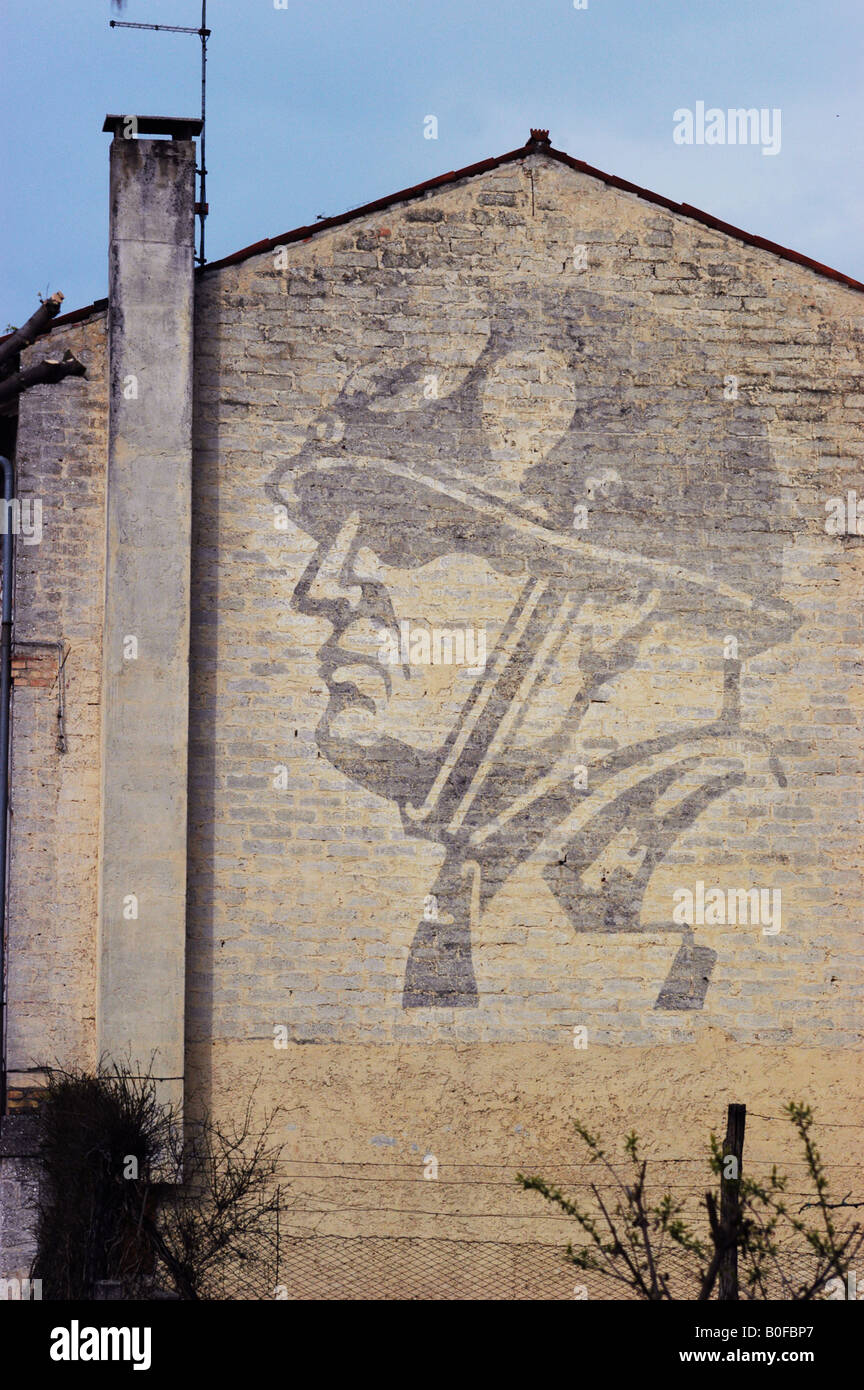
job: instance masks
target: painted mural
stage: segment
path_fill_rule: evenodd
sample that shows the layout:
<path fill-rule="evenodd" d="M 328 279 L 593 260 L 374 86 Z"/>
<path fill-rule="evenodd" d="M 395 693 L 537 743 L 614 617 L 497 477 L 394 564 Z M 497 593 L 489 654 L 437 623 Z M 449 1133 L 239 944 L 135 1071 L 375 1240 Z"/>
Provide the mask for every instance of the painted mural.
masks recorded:
<path fill-rule="evenodd" d="M 544 856 L 543 877 L 576 933 L 670 932 L 669 973 L 652 1007 L 669 1011 L 702 1009 L 716 957 L 690 924 L 642 918 L 646 886 L 673 844 L 711 806 L 762 768 L 781 789 L 786 776 L 770 745 L 742 724 L 739 687 L 748 662 L 795 630 L 796 616 L 781 599 L 782 543 L 771 528 L 778 488 L 767 441 L 747 406 L 728 398 L 697 344 L 678 329 L 672 362 L 655 350 L 650 315 L 597 296 L 532 292 L 525 308 L 517 286 L 511 302 L 487 306 L 485 341 L 470 361 L 442 369 L 430 360 L 373 363 L 355 371 L 294 456 L 272 474 L 267 491 L 318 545 L 292 597 L 300 612 L 326 618 L 333 629 L 317 654 L 329 699 L 315 736 L 321 753 L 352 782 L 397 804 L 406 837 L 427 837 L 443 847 L 445 857 L 422 905 L 404 975 L 404 1009 L 477 1006 L 471 931 L 516 868 L 531 854 Z M 685 409 L 667 384 L 684 362 L 692 373 L 694 408 L 716 412 L 713 451 L 691 456 Z M 674 675 L 681 652 L 690 653 L 706 692 L 706 718 L 679 721 Z M 676 634 L 673 649 L 653 648 L 654 694 L 633 719 L 618 692 L 644 668 L 646 644 L 659 632 Z"/>

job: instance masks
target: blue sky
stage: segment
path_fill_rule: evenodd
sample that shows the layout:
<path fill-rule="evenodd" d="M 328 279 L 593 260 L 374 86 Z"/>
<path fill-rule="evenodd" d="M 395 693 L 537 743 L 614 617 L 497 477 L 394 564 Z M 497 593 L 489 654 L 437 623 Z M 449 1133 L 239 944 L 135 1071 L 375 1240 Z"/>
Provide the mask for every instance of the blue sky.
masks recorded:
<path fill-rule="evenodd" d="M 523 144 L 531 126 L 550 127 L 553 145 L 595 165 L 864 279 L 862 152 L 864 148 L 863 7 L 861 0 L 714 0 L 589 0 L 586 10 L 564 0 L 290 0 L 282 10 L 271 0 L 209 0 L 208 127 L 208 259 Z M 69 310 L 107 293 L 107 136 L 100 131 L 107 111 L 196 116 L 200 103 L 199 45 L 196 37 L 109 29 L 109 18 L 190 25 L 200 22 L 200 0 L 127 0 L 121 15 L 108 0 L 1 0 L 3 255 L 0 265 L 0 330 L 29 316 L 40 292 L 62 289 Z M 672 113 L 700 101 L 711 107 L 781 108 L 783 145 L 777 156 L 764 156 L 758 146 L 675 145 Z M 438 139 L 424 139 L 425 116 L 438 117 Z"/>

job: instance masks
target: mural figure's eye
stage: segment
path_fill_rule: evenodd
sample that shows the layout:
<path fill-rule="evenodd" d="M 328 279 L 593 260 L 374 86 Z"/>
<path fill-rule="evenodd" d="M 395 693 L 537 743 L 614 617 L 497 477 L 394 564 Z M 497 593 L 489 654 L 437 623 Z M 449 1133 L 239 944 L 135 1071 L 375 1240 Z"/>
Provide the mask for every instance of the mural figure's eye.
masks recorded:
<path fill-rule="evenodd" d="M 312 433 L 317 440 L 324 443 L 339 443 L 345 435 L 345 425 L 343 419 L 331 412 L 315 422 L 312 428 Z"/>

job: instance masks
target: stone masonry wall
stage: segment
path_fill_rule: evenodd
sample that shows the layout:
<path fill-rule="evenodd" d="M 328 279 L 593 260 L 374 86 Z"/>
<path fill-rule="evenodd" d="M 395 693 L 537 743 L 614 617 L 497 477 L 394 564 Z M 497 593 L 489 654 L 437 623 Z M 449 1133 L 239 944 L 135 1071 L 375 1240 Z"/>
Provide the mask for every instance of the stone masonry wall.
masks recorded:
<path fill-rule="evenodd" d="M 204 279 L 199 302 L 197 465 L 196 700 L 192 874 L 193 1016 L 220 1036 L 269 1038 L 279 1022 L 299 1041 L 520 1040 L 553 1044 L 578 1024 L 615 1046 L 684 1042 L 709 1018 L 735 1039 L 851 1046 L 858 1038 L 855 813 L 860 804 L 856 739 L 859 539 L 825 534 L 825 503 L 861 475 L 860 294 L 538 158 L 288 249 L 284 271 L 267 254 Z M 546 872 L 553 833 L 569 808 L 556 804 L 533 853 L 499 871 L 474 944 L 479 1008 L 401 1008 L 407 953 L 443 852 L 433 836 L 408 838 L 395 803 L 414 774 L 406 765 L 373 777 L 338 746 L 329 759 L 315 736 L 329 699 L 315 653 L 329 633 L 324 611 L 298 612 L 291 597 L 316 544 L 272 499 L 290 494 L 292 453 L 310 470 L 323 455 L 308 445 L 329 429 L 351 453 L 365 427 L 368 450 L 427 451 L 431 473 L 451 439 L 422 396 L 433 376 L 452 414 L 471 410 L 465 379 L 502 321 L 512 340 L 481 368 L 486 459 L 473 472 L 509 468 L 508 433 L 539 467 L 532 502 L 551 500 L 564 530 L 581 500 L 592 513 L 581 536 L 603 548 L 707 574 L 766 602 L 755 620 L 709 587 L 655 602 L 635 655 L 594 689 L 578 733 L 588 763 L 639 743 L 641 776 L 659 766 L 647 744 L 672 730 L 686 756 L 722 712 L 728 634 L 740 642 L 740 739 L 726 745 L 748 778 L 706 802 L 654 860 L 635 930 L 607 929 Z M 675 887 L 702 882 L 782 889 L 782 924 L 776 935 L 729 924 L 696 930 L 718 957 L 703 1011 L 653 1009 L 679 939 L 668 934 Z M 470 564 L 429 553 L 426 607 L 492 632 L 534 561 L 515 559 L 503 595 L 471 592 Z M 602 555 L 587 584 L 593 632 L 612 633 L 638 603 Z M 635 801 L 585 873 L 590 894 L 640 853 Z M 411 547 L 423 498 L 388 492 L 368 541 Z M 319 488 L 334 521 L 349 516 L 356 500 L 328 476 Z M 511 753 L 520 765 L 558 706 L 541 698 L 541 717 Z M 551 682 L 566 683 L 580 659 L 576 644 L 563 648 Z M 702 784 L 696 773 L 667 789 L 671 806 Z M 624 496 L 602 496 L 604 474 L 623 474 Z M 561 460 L 549 481 L 542 476 L 542 454 L 552 444 Z M 412 730 L 405 743 L 426 753 L 439 729 L 426 741 Z M 573 269 L 573 245 L 587 246 L 587 269 Z M 358 428 L 356 399 L 363 389 L 372 402 Z M 451 586 L 442 607 L 427 597 L 432 586 Z M 738 378 L 738 401 L 723 399 L 730 375 Z M 430 698 L 422 717 L 450 719 Z M 717 775 L 732 766 L 713 742 Z M 381 573 L 404 574 L 391 552 Z"/>
<path fill-rule="evenodd" d="M 87 378 L 71 378 L 55 386 L 33 388 L 21 400 L 16 458 L 18 496 L 42 500 L 42 538 L 38 544 L 16 544 L 15 640 L 64 644 L 65 751 L 59 751 L 57 648 L 16 647 L 12 715 L 10 890 L 8 921 L 8 1055 L 10 1107 L 20 1091 L 23 1100 L 41 1062 L 90 1065 L 95 1061 L 95 976 L 99 785 L 99 697 L 104 566 L 104 495 L 107 440 L 107 340 L 104 314 L 84 323 L 56 328 L 50 339 L 52 352 L 71 348 L 88 368 Z"/>
<path fill-rule="evenodd" d="M 747 1130 L 750 1162 L 798 1161 L 779 1109 L 788 1098 L 819 1099 L 817 1114 L 840 1125 L 861 1118 L 860 1033 L 860 537 L 826 533 L 826 506 L 862 478 L 861 294 L 537 156 L 203 277 L 198 298 L 190 840 L 189 1056 L 191 1084 L 216 1106 L 233 1106 L 257 1078 L 259 1100 L 287 1106 L 285 1175 L 299 1226 L 333 1234 L 435 1234 L 556 1241 L 564 1229 L 511 1184 L 517 1168 L 554 1174 L 576 1157 L 570 1120 L 578 1114 L 611 1140 L 635 1124 L 676 1184 L 702 1182 L 706 1137 L 735 1099 L 766 1116 Z M 555 795 L 505 822 L 499 850 L 477 870 L 418 815 L 438 755 L 475 678 L 424 667 L 414 688 L 393 668 L 389 702 L 374 671 L 375 622 L 338 640 L 373 661 L 338 674 L 328 645 L 344 612 L 389 601 L 411 623 L 487 629 L 490 657 L 511 609 L 538 575 L 550 585 L 538 601 L 536 641 L 552 633 L 568 581 L 574 606 L 531 698 L 515 693 L 518 717 L 464 824 L 480 832 L 547 776 Z M 780 889 L 783 920 L 776 933 L 729 922 L 670 931 L 675 890 L 710 886 Z M 580 577 L 566 548 L 529 544 L 531 519 L 592 546 Z M 849 1130 L 822 1131 L 827 1159 L 850 1173 Z M 476 999 L 464 996 L 464 921 L 471 927 Z M 421 1182 L 423 1156 L 432 1152 L 452 1185 Z M 676 582 L 675 565 L 716 585 Z M 453 795 L 464 795 L 477 764 L 467 765 Z M 596 791 L 590 825 L 577 803 Z"/>
<path fill-rule="evenodd" d="M 187 987 L 188 1084 L 193 1097 L 235 1114 L 254 1085 L 257 1103 L 284 1105 L 285 1185 L 295 1231 L 557 1241 L 569 1233 L 512 1183 L 517 1168 L 555 1175 L 574 1158 L 571 1119 L 577 1114 L 611 1139 L 635 1125 L 678 1185 L 697 1192 L 706 1137 L 733 1100 L 749 1105 L 748 1156 L 753 1165 L 795 1159 L 779 1109 L 787 1099 L 817 1099 L 826 1161 L 850 1174 L 856 1158 L 846 1126 L 860 1121 L 861 536 L 825 530 L 837 500 L 862 487 L 862 296 L 812 272 L 535 155 L 296 244 L 207 272 L 197 280 Z M 89 379 L 29 393 L 22 405 L 18 487 L 44 499 L 44 541 L 18 551 L 18 636 L 66 639 L 68 753 L 56 753 L 54 691 L 39 687 L 15 690 L 10 934 L 10 1064 L 22 1089 L 38 1057 L 93 1061 L 100 650 L 106 417 L 103 318 L 55 333 L 89 362 Z M 380 661 L 380 633 L 484 633 L 486 668 Z M 760 920 L 676 923 L 675 905 L 699 888 L 766 892 Z M 449 1184 L 421 1180 L 428 1152 Z"/>

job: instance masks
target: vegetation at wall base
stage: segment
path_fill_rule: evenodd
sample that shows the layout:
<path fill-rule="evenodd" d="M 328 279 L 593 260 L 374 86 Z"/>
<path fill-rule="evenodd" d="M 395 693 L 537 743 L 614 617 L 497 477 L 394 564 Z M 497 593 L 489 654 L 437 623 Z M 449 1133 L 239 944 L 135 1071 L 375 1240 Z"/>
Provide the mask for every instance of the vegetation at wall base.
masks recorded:
<path fill-rule="evenodd" d="M 591 1183 L 592 1207 L 569 1197 L 541 1177 L 518 1174 L 516 1179 L 525 1190 L 534 1190 L 574 1220 L 587 1240 L 567 1245 L 567 1257 L 577 1269 L 603 1277 L 613 1297 L 658 1301 L 759 1300 L 810 1301 L 825 1297 L 829 1279 L 845 1284 L 852 1261 L 864 1242 L 864 1232 L 859 1222 L 840 1232 L 833 1212 L 853 1204 L 831 1201 L 827 1175 L 813 1135 L 814 1117 L 809 1106 L 791 1101 L 784 1107 L 802 1147 L 813 1198 L 795 1209 L 787 1194 L 788 1180 L 773 1167 L 767 1179 L 759 1180 L 742 1173 L 743 1120 L 736 1154 L 731 1151 L 728 1132 L 724 1145 L 711 1133 L 709 1164 L 713 1176 L 720 1179 L 720 1190 L 706 1190 L 696 1207 L 702 1219 L 698 1231 L 683 1202 L 666 1189 L 658 1199 L 650 1195 L 649 1160 L 640 1155 L 638 1135 L 632 1130 L 623 1143 L 630 1173 L 623 1179 L 601 1142 L 577 1119 L 573 1125 L 592 1162 L 604 1172 L 609 1186 Z M 814 1209 L 817 1225 L 802 1214 Z"/>
<path fill-rule="evenodd" d="M 257 1258 L 261 1234 L 280 1200 L 275 1182 L 282 1147 L 271 1143 L 277 1110 L 265 1116 L 261 1127 L 253 1129 L 253 1092 L 236 1124 L 226 1127 L 215 1123 L 206 1112 L 193 1122 L 159 1099 L 153 1073 L 139 1075 L 131 1066 L 100 1063 L 94 1071 L 47 1066 L 48 1088 L 40 1113 L 40 1180 L 36 1201 L 37 1252 L 30 1273 L 41 1280 L 45 1300 L 86 1300 L 103 1297 L 106 1286 L 119 1286 L 121 1298 L 205 1300 L 214 1281 L 230 1277 L 231 1268 L 247 1266 Z"/>

